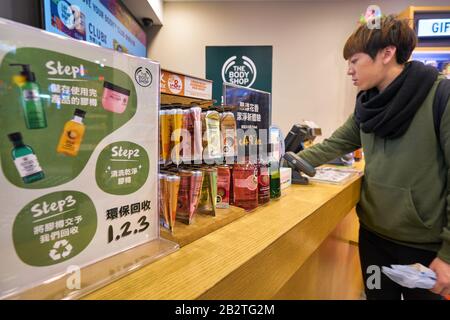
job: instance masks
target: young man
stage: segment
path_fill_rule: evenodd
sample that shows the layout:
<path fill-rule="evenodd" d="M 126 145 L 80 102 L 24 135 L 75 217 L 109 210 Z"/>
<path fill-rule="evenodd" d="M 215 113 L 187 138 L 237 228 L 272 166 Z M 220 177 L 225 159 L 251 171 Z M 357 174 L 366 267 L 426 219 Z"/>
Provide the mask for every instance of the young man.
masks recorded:
<path fill-rule="evenodd" d="M 357 211 L 360 222 L 359 249 L 367 299 L 427 299 L 438 299 L 450 293 L 450 186 L 446 183 L 450 176 L 450 105 L 447 106 L 441 120 L 439 140 L 435 132 L 432 106 L 437 85 L 443 78 L 436 69 L 415 61 L 407 62 L 416 44 L 416 35 L 406 22 L 390 16 L 381 19 L 380 28 L 372 30 L 363 24 L 348 38 L 343 51 L 344 58 L 348 61 L 348 74 L 360 91 L 357 96 L 355 110 L 343 126 L 336 130 L 329 139 L 299 153 L 299 156 L 313 165 L 317 166 L 362 147 L 365 155 L 365 172 Z M 372 265 L 380 267 L 395 264 L 409 264 L 420 263 L 431 268 L 437 275 L 436 285 L 432 290 L 403 288 L 382 274 L 380 289 L 367 288 L 367 268 Z"/>

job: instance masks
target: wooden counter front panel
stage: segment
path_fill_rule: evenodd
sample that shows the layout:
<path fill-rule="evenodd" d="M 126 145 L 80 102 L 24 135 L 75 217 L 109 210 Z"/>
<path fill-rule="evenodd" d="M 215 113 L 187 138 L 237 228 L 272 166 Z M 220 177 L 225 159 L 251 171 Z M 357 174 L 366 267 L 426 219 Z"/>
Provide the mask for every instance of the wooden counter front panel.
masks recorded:
<path fill-rule="evenodd" d="M 352 210 L 330 235 L 299 269 L 293 276 L 274 297 L 274 299 L 296 299 L 300 300 L 313 299 L 339 299 L 352 300 L 361 299 L 363 290 L 363 282 L 361 273 L 358 248 L 357 237 L 359 225 L 355 210 Z"/>
<path fill-rule="evenodd" d="M 289 296 L 286 285 L 292 277 L 294 281 L 299 277 L 294 277 L 299 269 L 318 248 L 344 218 L 352 209 L 359 198 L 360 192 L 360 180 L 349 185 L 332 199 L 319 208 L 305 219 L 275 241 L 267 248 L 227 276 L 213 287 L 198 298 L 203 299 L 252 299 L 295 298 L 295 296 Z M 288 192 L 303 192 L 304 198 L 307 199 L 308 189 L 299 190 L 296 186 Z M 295 210 L 295 203 L 290 202 L 286 210 Z M 258 232 L 258 230 L 248 230 L 248 236 L 252 237 L 252 232 Z M 316 268 L 311 268 L 311 272 L 317 272 Z"/>

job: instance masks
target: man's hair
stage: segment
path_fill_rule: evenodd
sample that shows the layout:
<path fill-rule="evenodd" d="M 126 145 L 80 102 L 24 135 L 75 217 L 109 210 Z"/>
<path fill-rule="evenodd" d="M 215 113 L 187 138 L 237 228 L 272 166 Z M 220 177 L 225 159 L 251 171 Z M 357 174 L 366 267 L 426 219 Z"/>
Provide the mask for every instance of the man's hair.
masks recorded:
<path fill-rule="evenodd" d="M 393 15 L 380 18 L 380 28 L 369 29 L 367 24 L 360 25 L 347 40 L 343 50 L 344 59 L 347 60 L 353 55 L 357 53 L 366 53 L 374 60 L 378 52 L 388 46 L 392 46 L 396 47 L 396 60 L 398 64 L 403 64 L 407 62 L 416 45 L 417 41 L 415 33 L 410 27 L 407 19 L 399 19 Z"/>

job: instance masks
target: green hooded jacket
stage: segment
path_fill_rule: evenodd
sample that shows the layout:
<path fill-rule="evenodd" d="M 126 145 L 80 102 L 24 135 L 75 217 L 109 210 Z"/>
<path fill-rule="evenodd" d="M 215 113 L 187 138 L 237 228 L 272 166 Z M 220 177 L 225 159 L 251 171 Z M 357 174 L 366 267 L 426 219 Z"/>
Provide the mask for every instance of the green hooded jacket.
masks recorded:
<path fill-rule="evenodd" d="M 447 181 L 450 177 L 450 100 L 441 119 L 439 142 L 434 129 L 433 114 L 433 101 L 439 78 L 435 83 L 414 117 L 412 122 L 405 134 L 396 139 L 386 139 L 378 137 L 371 133 L 364 133 L 358 126 L 353 115 L 326 140 L 300 152 L 299 156 L 307 161 L 315 167 L 362 147 L 365 158 L 365 167 L 360 200 L 356 207 L 358 216 L 362 226 L 384 238 L 403 245 L 434 251 L 440 259 L 450 263 L 450 187 Z"/>

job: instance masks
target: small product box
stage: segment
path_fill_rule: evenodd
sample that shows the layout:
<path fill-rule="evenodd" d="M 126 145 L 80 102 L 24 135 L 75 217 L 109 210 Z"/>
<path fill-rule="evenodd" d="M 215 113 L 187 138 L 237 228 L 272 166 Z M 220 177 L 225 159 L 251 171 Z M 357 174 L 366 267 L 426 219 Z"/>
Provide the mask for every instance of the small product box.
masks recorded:
<path fill-rule="evenodd" d="M 283 167 L 281 168 L 280 169 L 280 180 L 281 188 L 282 190 L 288 188 L 290 185 L 291 187 L 292 179 L 292 169 L 290 168 Z"/>

